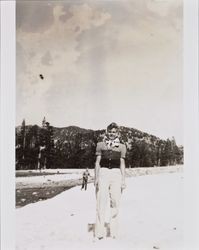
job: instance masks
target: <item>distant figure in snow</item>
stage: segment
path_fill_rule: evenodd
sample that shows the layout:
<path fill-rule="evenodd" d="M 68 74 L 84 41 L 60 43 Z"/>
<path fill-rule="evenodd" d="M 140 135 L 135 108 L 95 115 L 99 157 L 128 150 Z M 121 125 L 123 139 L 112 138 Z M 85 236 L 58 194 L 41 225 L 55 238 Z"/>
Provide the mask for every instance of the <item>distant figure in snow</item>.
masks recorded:
<path fill-rule="evenodd" d="M 103 141 L 97 143 L 96 152 L 95 174 L 94 183 L 96 190 L 96 197 L 97 201 L 96 208 L 96 214 L 95 235 L 99 240 L 103 239 L 106 235 L 105 220 L 105 216 L 107 205 L 110 204 L 110 235 L 113 239 L 117 237 L 117 231 L 118 217 L 120 198 L 123 190 L 126 187 L 125 182 L 125 166 L 126 146 L 120 142 L 119 137 L 119 126 L 115 123 L 111 123 L 107 128 L 106 135 Z"/>
<path fill-rule="evenodd" d="M 88 168 L 83 172 L 82 185 L 81 190 L 84 189 L 86 190 L 87 188 L 88 176 L 89 178 L 90 174 L 88 170 Z"/>

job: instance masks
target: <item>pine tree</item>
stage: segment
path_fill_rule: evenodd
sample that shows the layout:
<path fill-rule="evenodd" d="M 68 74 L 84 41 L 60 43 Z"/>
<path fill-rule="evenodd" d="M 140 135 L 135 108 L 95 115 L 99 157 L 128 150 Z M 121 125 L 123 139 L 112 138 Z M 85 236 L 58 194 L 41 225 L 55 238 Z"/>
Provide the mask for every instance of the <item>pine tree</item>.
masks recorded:
<path fill-rule="evenodd" d="M 161 162 L 161 166 L 167 166 L 172 164 L 173 154 L 171 141 L 168 138 L 164 146 L 164 148 L 162 152 Z"/>
<path fill-rule="evenodd" d="M 22 160 L 21 164 L 22 162 L 22 166 L 23 168 L 27 167 L 25 166 L 26 150 L 26 130 L 25 119 L 23 119 L 21 128 L 22 144 Z"/>

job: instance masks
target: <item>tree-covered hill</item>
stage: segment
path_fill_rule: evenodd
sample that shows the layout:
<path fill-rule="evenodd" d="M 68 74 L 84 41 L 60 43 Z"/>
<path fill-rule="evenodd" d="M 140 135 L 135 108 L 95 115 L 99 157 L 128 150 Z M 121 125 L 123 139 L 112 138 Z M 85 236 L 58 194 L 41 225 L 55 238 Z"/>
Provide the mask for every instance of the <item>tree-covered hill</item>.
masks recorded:
<path fill-rule="evenodd" d="M 95 151 L 97 142 L 103 140 L 105 130 L 95 130 L 81 128 L 76 126 L 72 126 L 60 128 L 50 126 L 50 123 L 44 119 L 41 127 L 37 125 L 25 125 L 25 120 L 23 121 L 21 126 L 16 127 L 16 169 L 31 169 L 54 168 L 77 168 L 94 167 L 95 157 Z M 177 146 L 174 138 L 165 140 L 163 140 L 153 135 L 148 134 L 133 128 L 121 126 L 120 129 L 120 141 L 126 145 L 127 149 L 126 163 L 127 167 L 147 167 L 183 164 L 183 146 Z"/>

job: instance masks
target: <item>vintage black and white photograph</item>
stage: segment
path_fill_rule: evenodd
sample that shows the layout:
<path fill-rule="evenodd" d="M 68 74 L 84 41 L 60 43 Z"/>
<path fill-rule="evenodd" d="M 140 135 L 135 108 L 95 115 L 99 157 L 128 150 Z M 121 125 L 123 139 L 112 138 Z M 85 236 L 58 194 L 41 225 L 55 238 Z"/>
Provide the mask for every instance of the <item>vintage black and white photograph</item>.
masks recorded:
<path fill-rule="evenodd" d="M 184 158 L 183 123 L 183 0 L 164 1 L 160 0 L 105 0 L 25 1 L 17 0 L 16 5 L 16 106 L 15 149 L 16 224 L 15 229 L 17 250 L 112 249 L 147 250 L 153 249 L 168 250 L 182 250 L 184 245 L 184 176 L 183 172 Z"/>

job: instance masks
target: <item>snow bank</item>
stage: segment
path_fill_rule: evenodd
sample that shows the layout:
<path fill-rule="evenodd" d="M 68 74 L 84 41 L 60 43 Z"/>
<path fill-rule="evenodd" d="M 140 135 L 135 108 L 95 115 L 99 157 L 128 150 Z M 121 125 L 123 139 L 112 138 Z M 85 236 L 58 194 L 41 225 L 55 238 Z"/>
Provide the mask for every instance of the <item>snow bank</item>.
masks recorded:
<path fill-rule="evenodd" d="M 41 176 L 37 176 L 19 177 L 16 178 L 16 182 L 17 186 L 20 186 L 20 184 L 23 186 L 30 184 L 46 183 L 62 181 L 67 180 L 77 180 L 81 178 L 82 178 L 82 173 L 86 170 L 84 169 L 47 169 L 49 170 L 44 170 L 41 172 L 45 175 Z M 126 175 L 127 177 L 144 175 L 152 174 L 169 173 L 182 172 L 183 168 L 182 164 L 177 166 L 161 167 L 141 168 L 129 168 L 131 169 L 126 168 Z M 90 169 L 89 171 L 92 178 L 94 175 L 94 169 Z M 38 170 L 32 170 L 30 171 L 34 173 L 38 172 Z M 52 175 L 46 175 L 49 173 L 55 173 Z M 29 169 L 25 171 L 30 172 Z"/>
<path fill-rule="evenodd" d="M 88 184 L 88 191 L 81 191 L 79 187 L 72 188 L 62 193 L 51 199 L 31 204 L 16 210 L 16 250 L 64 250 L 68 249 L 72 250 L 83 249 L 87 250 L 94 249 L 115 249 L 120 250 L 126 249 L 147 250 L 151 249 L 172 250 L 182 249 L 183 243 L 183 175 L 180 171 L 179 173 L 168 173 L 157 175 L 148 175 L 144 176 L 127 178 L 127 189 L 123 192 L 120 210 L 120 234 L 117 240 L 113 240 L 109 238 L 99 241 L 94 241 L 92 231 L 89 232 L 95 222 L 95 192 L 93 184 Z M 107 216 L 109 212 L 107 209 Z"/>
<path fill-rule="evenodd" d="M 157 167 L 138 168 L 127 168 L 126 171 L 126 175 L 127 177 L 134 176 L 148 175 L 155 174 L 170 173 L 183 172 L 183 165 L 176 165 L 174 166 Z"/>
<path fill-rule="evenodd" d="M 17 177 L 16 180 L 16 184 L 24 184 L 22 185 L 29 184 L 46 183 L 53 182 L 57 181 L 55 182 L 66 180 L 76 180 L 82 178 L 82 174 L 78 173 L 80 174 L 71 173 L 73 174 L 64 174 L 46 175 L 40 176 L 22 177 Z"/>

